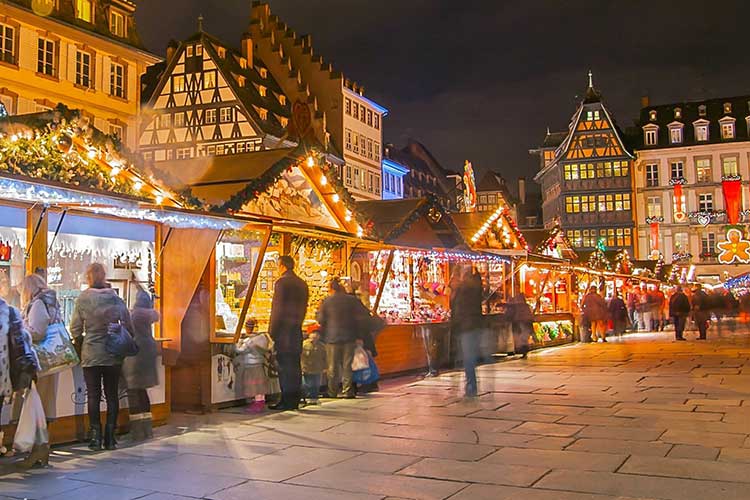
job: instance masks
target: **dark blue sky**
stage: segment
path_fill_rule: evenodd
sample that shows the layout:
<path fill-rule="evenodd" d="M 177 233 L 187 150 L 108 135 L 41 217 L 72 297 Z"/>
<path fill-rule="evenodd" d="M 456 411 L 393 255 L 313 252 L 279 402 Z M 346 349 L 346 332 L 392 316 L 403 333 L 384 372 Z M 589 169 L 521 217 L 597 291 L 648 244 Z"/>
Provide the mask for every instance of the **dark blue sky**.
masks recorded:
<path fill-rule="evenodd" d="M 597 0 L 461 0 L 271 0 L 271 10 L 300 34 L 312 33 L 314 50 L 350 78 L 365 85 L 367 95 L 391 110 L 384 127 L 386 140 L 402 145 L 410 136 L 424 143 L 447 168 L 457 168 L 468 158 L 480 169 L 493 168 L 511 178 L 521 175 L 532 177 L 536 164 L 526 151 L 539 143 L 547 127 L 564 130 L 576 106 L 576 97 L 585 90 L 587 69 L 593 69 L 595 83 L 622 128 L 631 125 L 639 110 L 639 97 L 647 93 L 655 103 L 750 93 L 750 68 L 746 62 L 750 39 L 742 25 L 750 16 L 750 5 L 745 1 Z M 183 39 L 195 31 L 197 15 L 203 13 L 205 30 L 237 46 L 249 18 L 250 0 L 139 0 L 137 25 L 145 43 L 152 51 L 162 54 L 169 38 Z"/>

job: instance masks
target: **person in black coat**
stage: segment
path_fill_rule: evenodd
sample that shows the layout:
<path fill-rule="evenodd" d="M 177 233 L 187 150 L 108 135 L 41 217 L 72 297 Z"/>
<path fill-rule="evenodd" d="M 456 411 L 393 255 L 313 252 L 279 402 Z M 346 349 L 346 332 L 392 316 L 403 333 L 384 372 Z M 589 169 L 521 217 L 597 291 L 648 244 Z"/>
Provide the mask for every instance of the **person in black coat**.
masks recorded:
<path fill-rule="evenodd" d="M 479 356 L 479 344 L 481 332 L 484 325 L 484 318 L 482 312 L 482 304 L 483 300 L 481 276 L 474 274 L 470 266 L 466 266 L 462 271 L 461 279 L 452 291 L 451 298 L 451 318 L 452 334 L 459 337 L 462 353 L 466 382 L 465 393 L 466 397 L 477 397 L 478 387 L 476 373 L 476 367 Z"/>
<path fill-rule="evenodd" d="M 613 322 L 613 333 L 620 336 L 624 333 L 628 320 L 628 309 L 623 299 L 621 298 L 619 293 L 617 293 L 609 302 L 608 307 L 609 315 Z"/>
<path fill-rule="evenodd" d="M 691 307 L 689 299 L 684 293 L 681 286 L 676 286 L 674 292 L 669 301 L 669 314 L 675 326 L 675 332 L 676 340 L 680 341 L 684 341 L 685 339 L 683 335 L 687 319 L 690 313 Z"/>
<path fill-rule="evenodd" d="M 713 306 L 711 299 L 707 293 L 703 289 L 701 285 L 697 283 L 692 298 L 692 302 L 693 318 L 699 331 L 699 335 L 698 340 L 706 340 L 709 323 Z"/>
<path fill-rule="evenodd" d="M 274 342 L 279 370 L 279 381 L 281 386 L 282 396 L 279 403 L 269 408 L 278 410 L 294 410 L 298 408 L 301 397 L 301 363 L 302 339 L 302 324 L 306 315 L 309 293 L 307 284 L 294 273 L 294 261 L 291 256 L 285 255 L 279 258 L 279 264 L 281 275 L 274 285 L 269 332 Z"/>

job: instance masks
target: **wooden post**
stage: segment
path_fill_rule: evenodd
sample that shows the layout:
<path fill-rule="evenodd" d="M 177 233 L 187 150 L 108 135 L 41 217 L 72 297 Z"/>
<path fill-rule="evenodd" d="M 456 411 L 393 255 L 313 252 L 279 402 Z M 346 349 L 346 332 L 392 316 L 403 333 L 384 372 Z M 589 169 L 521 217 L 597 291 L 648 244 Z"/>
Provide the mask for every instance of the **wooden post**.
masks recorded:
<path fill-rule="evenodd" d="M 373 314 L 377 315 L 377 311 L 381 300 L 384 288 L 387 278 L 392 266 L 394 255 L 395 250 L 391 248 L 384 270 L 383 275 L 380 281 L 378 290 L 372 311 Z"/>
<path fill-rule="evenodd" d="M 272 231 L 272 226 L 267 228 L 260 246 L 258 257 L 256 261 L 243 305 L 234 337 L 234 343 L 237 343 L 240 337 L 245 320 L 257 282 L 263 263 L 266 251 L 270 242 Z"/>
<path fill-rule="evenodd" d="M 26 257 L 25 266 L 27 274 L 32 274 L 36 268 L 42 268 L 46 270 L 48 266 L 48 211 L 45 207 L 39 206 L 34 206 L 27 211 L 27 232 Z"/>

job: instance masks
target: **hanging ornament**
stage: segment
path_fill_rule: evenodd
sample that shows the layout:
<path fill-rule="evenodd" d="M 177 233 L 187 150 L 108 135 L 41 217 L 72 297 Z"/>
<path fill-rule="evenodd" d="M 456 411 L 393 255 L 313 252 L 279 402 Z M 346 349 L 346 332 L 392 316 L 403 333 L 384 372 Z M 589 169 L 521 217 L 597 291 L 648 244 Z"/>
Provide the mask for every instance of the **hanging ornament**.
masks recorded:
<path fill-rule="evenodd" d="M 65 154 L 69 153 L 72 147 L 73 142 L 71 137 L 67 134 L 63 133 L 57 137 L 57 146 L 59 151 Z"/>
<path fill-rule="evenodd" d="M 659 217 L 653 216 L 655 217 L 646 217 L 646 223 L 649 224 L 650 230 L 650 248 L 653 250 L 659 250 L 659 224 L 664 221 L 663 217 L 657 216 Z"/>
<path fill-rule="evenodd" d="M 732 228 L 727 231 L 726 240 L 715 244 L 719 250 L 718 260 L 722 264 L 730 264 L 735 262 L 745 264 L 750 262 L 750 241 L 744 239 L 742 232 L 736 228 Z"/>
<path fill-rule="evenodd" d="M 674 193 L 673 199 L 674 205 L 674 222 L 684 222 L 687 218 L 684 208 L 685 204 L 684 202 L 682 185 L 686 183 L 686 179 L 683 177 L 670 179 L 670 183 L 673 187 Z"/>
<path fill-rule="evenodd" d="M 726 176 L 722 177 L 722 189 L 724 200 L 726 214 L 729 224 L 737 224 L 739 220 L 741 205 L 741 178 L 738 174 L 734 176 Z"/>

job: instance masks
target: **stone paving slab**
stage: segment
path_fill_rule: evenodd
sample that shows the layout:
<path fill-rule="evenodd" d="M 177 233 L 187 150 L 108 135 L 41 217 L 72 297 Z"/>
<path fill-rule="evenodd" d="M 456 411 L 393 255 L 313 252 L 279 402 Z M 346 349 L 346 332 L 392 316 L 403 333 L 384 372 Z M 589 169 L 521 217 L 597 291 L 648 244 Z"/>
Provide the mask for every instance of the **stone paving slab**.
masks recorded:
<path fill-rule="evenodd" d="M 530 486 L 546 474 L 550 470 L 540 466 L 513 465 L 484 462 L 474 463 L 440 459 L 424 459 L 400 471 L 399 474 L 408 476 L 476 483 L 517 486 Z"/>
<path fill-rule="evenodd" d="M 614 472 L 628 459 L 628 455 L 554 450 L 544 450 L 509 448 L 502 448 L 493 454 L 481 460 L 481 463 L 488 463 L 522 465 L 544 467 L 551 469 L 564 469 Z"/>

